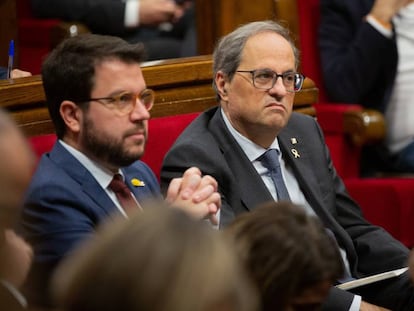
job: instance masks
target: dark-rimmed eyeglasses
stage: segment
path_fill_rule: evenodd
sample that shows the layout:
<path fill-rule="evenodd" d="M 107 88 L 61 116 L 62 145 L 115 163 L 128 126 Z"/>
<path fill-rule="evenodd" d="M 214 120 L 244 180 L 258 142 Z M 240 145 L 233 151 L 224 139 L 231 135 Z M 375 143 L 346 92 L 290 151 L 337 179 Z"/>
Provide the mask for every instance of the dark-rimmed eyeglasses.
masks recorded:
<path fill-rule="evenodd" d="M 251 74 L 254 87 L 265 90 L 269 90 L 274 87 L 278 78 L 282 78 L 283 84 L 288 92 L 295 92 L 299 91 L 302 87 L 305 76 L 299 73 L 295 72 L 287 72 L 279 74 L 269 69 L 257 69 L 255 70 L 238 70 L 235 72 L 244 73 L 249 73 Z"/>
<path fill-rule="evenodd" d="M 138 101 L 144 106 L 147 111 L 151 110 L 153 106 L 155 98 L 155 92 L 150 89 L 144 89 L 141 93 L 137 94 L 130 92 L 122 92 L 118 94 L 112 96 L 99 98 L 90 98 L 83 100 L 77 102 L 81 103 L 95 101 L 100 103 L 106 107 L 110 109 L 116 110 L 119 114 L 124 115 L 128 114 L 134 110 Z"/>

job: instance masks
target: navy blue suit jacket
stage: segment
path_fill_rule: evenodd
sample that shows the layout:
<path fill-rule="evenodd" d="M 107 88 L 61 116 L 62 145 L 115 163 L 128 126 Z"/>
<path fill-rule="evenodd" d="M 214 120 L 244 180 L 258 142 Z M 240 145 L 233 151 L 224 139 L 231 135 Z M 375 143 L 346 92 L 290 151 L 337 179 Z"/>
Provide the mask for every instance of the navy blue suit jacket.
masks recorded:
<path fill-rule="evenodd" d="M 331 100 L 341 102 L 358 103 L 368 108 L 373 108 L 384 112 L 389 99 L 397 68 L 398 56 L 395 35 L 390 39 L 381 34 L 363 19 L 373 6 L 374 0 L 321 0 L 321 21 L 319 31 L 319 41 L 322 71 L 327 92 Z"/>
<path fill-rule="evenodd" d="M 22 215 L 22 223 L 23 235 L 34 248 L 34 261 L 26 283 L 23 290 L 29 301 L 43 305 L 49 304 L 47 292 L 49 278 L 55 267 L 65 255 L 88 236 L 93 233 L 99 224 L 112 217 L 119 217 L 121 214 L 111 199 L 85 167 L 64 148 L 58 141 L 50 153 L 43 155 L 39 163 L 28 190 Z M 140 160 L 130 166 L 122 169 L 128 185 L 138 201 L 142 202 L 147 198 L 160 196 L 159 184 L 155 176 L 148 166 Z M 145 182 L 145 187 L 134 187 L 128 182 L 133 178 L 137 178 Z"/>
<path fill-rule="evenodd" d="M 334 233 L 339 244 L 347 253 L 351 271 L 354 277 L 361 277 L 403 267 L 406 263 L 408 252 L 407 248 L 393 238 L 381 228 L 369 224 L 364 218 L 358 205 L 350 198 L 342 181 L 335 170 L 321 130 L 314 118 L 294 112 L 287 125 L 278 135 L 279 143 L 284 159 L 291 168 L 307 200 L 326 227 Z M 179 176 L 188 168 L 192 166 L 199 167 L 204 174 L 209 174 L 217 180 L 222 198 L 222 205 L 220 215 L 220 227 L 227 226 L 237 215 L 253 209 L 259 204 L 273 199 L 261 178 L 239 145 L 228 130 L 221 115 L 220 110 L 215 107 L 203 113 L 191 123 L 176 141 L 164 159 L 161 175 L 161 185 L 166 187 L 171 179 Z M 406 274 L 365 294 L 367 298 L 372 298 L 374 302 L 391 303 L 392 310 L 399 310 L 397 305 L 414 307 L 414 292 Z M 324 310 L 347 311 L 353 298 L 350 293 L 333 288 Z M 300 155 L 297 159 L 291 150 L 296 149 Z M 292 138 L 297 142 L 293 145 Z"/>

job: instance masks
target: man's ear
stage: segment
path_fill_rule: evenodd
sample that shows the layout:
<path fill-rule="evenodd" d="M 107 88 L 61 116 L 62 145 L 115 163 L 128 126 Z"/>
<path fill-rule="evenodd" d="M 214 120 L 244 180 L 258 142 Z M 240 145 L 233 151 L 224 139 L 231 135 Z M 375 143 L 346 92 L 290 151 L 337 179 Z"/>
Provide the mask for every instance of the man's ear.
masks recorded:
<path fill-rule="evenodd" d="M 222 71 L 218 71 L 216 74 L 215 79 L 215 83 L 218 93 L 223 101 L 227 101 L 228 99 L 227 88 L 228 86 L 227 77 Z"/>
<path fill-rule="evenodd" d="M 82 114 L 80 107 L 73 102 L 71 101 L 67 100 L 63 101 L 60 107 L 60 114 L 67 127 L 69 131 L 78 133 L 80 131 Z"/>

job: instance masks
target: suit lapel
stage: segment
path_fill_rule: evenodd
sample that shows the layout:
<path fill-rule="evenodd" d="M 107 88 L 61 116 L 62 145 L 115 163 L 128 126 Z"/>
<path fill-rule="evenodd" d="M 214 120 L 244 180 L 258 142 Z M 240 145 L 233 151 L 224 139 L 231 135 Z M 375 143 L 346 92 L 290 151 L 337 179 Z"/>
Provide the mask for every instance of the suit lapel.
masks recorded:
<path fill-rule="evenodd" d="M 138 170 L 134 170 L 128 167 L 121 169 L 125 177 L 125 182 L 132 192 L 135 197 L 141 205 L 146 199 L 150 198 L 154 198 L 156 195 L 151 189 L 150 185 L 151 181 L 149 180 L 142 174 Z M 134 186 L 132 182 L 134 179 L 136 183 Z M 141 184 L 137 183 L 141 182 Z"/>
<path fill-rule="evenodd" d="M 112 200 L 97 182 L 87 169 L 58 142 L 55 145 L 50 154 L 51 160 L 55 162 L 57 166 L 63 169 L 65 173 L 78 183 L 83 192 L 93 200 L 106 214 L 111 215 L 117 209 Z"/>
<path fill-rule="evenodd" d="M 311 161 L 309 155 L 311 151 L 306 147 L 305 140 L 295 132 L 288 127 L 287 127 L 277 136 L 283 157 L 286 162 L 292 169 L 302 191 L 305 195 L 307 200 L 319 215 L 318 210 L 322 211 L 323 202 L 319 199 L 323 197 L 323 195 L 320 191 L 320 187 L 316 186 L 318 182 L 312 169 L 314 165 Z"/>

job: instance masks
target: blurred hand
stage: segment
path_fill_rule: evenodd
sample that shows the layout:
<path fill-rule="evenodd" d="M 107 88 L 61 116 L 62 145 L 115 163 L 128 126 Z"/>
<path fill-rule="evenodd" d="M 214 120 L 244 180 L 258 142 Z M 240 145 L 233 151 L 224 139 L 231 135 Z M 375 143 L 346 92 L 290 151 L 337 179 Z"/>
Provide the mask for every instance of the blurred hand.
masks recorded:
<path fill-rule="evenodd" d="M 11 284 L 16 288 L 19 288 L 25 280 L 31 265 L 33 254 L 32 248 L 19 236 L 11 229 L 5 229 L 3 233 L 4 237 L 0 243 L 0 279 L 4 280 Z"/>
<path fill-rule="evenodd" d="M 364 301 L 361 302 L 360 311 L 391 311 L 391 310 L 374 305 L 368 303 Z"/>
<path fill-rule="evenodd" d="M 198 168 L 193 167 L 186 170 L 182 178 L 176 178 L 171 181 L 167 193 L 166 200 L 174 206 L 182 209 L 197 219 L 209 219 L 213 225 L 217 225 L 217 219 L 216 214 L 219 210 L 221 206 L 221 198 L 218 192 L 218 185 L 216 181 L 213 177 L 207 175 L 203 176 Z"/>
<path fill-rule="evenodd" d="M 31 72 L 24 71 L 19 69 L 13 69 L 11 74 L 11 78 L 20 78 L 25 77 L 32 76 Z"/>
<path fill-rule="evenodd" d="M 156 26 L 162 23 L 167 22 L 176 22 L 184 13 L 185 8 L 183 6 L 177 5 L 174 0 L 140 0 L 139 18 L 140 24 L 147 25 Z"/>
<path fill-rule="evenodd" d="M 386 22 L 390 22 L 393 16 L 403 7 L 409 4 L 410 3 L 414 2 L 414 0 L 376 0 L 371 10 L 370 14 L 381 21 Z"/>

